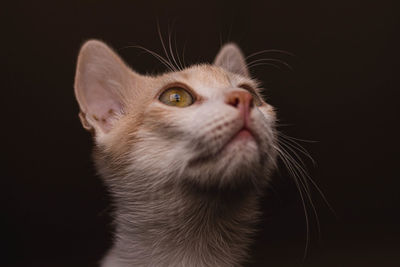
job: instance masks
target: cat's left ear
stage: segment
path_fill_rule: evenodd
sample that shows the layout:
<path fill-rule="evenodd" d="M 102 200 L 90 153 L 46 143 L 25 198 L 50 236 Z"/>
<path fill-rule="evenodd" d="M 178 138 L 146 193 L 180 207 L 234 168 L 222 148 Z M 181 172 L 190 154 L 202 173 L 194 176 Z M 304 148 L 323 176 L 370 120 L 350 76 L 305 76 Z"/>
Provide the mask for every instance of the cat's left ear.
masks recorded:
<path fill-rule="evenodd" d="M 246 63 L 245 58 L 243 54 L 237 45 L 233 43 L 228 43 L 223 46 L 216 57 L 213 64 L 222 68 L 230 72 L 241 75 L 246 77 L 250 77 L 250 75 Z"/>
<path fill-rule="evenodd" d="M 119 115 L 124 114 L 125 101 L 125 94 L 133 83 L 139 76 L 134 74 L 112 49 L 102 42 L 97 40 L 89 40 L 81 48 L 78 58 L 75 80 L 75 92 L 76 98 L 80 107 L 80 118 L 85 129 L 95 132 L 96 136 L 100 134 L 107 134 L 113 127 Z"/>

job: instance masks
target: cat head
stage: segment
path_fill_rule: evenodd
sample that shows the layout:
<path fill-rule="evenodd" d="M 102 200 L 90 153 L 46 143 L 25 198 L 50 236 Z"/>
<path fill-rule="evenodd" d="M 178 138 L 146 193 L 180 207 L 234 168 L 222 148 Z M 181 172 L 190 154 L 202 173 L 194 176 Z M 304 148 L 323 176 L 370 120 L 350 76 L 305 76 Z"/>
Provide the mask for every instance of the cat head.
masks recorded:
<path fill-rule="evenodd" d="M 106 181 L 113 183 L 145 184 L 149 186 L 160 186 L 168 184 L 190 183 L 196 186 L 206 187 L 210 186 L 231 187 L 246 184 L 258 185 L 266 183 L 275 160 L 275 111 L 261 97 L 257 82 L 250 77 L 243 55 L 235 44 L 226 44 L 217 55 L 213 64 L 196 65 L 183 69 L 155 76 L 142 75 L 132 70 L 106 45 L 99 41 L 91 40 L 84 44 L 79 54 L 75 80 L 75 94 L 80 107 L 80 118 L 84 128 L 92 132 L 96 144 L 95 157 L 98 169 Z"/>

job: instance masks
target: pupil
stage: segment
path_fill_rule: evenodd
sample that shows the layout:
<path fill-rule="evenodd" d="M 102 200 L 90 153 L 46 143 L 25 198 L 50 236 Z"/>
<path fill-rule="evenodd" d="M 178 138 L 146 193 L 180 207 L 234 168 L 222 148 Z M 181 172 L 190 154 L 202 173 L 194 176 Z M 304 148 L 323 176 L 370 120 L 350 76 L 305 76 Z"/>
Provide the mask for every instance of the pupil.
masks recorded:
<path fill-rule="evenodd" d="M 175 93 L 175 94 L 170 95 L 170 101 L 173 102 L 180 102 L 180 95 Z"/>

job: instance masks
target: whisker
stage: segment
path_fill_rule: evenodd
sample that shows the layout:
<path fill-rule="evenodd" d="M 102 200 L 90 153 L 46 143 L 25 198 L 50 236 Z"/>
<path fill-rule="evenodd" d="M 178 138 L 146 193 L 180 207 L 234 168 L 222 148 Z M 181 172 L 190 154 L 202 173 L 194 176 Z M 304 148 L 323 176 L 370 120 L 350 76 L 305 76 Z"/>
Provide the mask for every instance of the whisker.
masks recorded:
<path fill-rule="evenodd" d="M 301 165 L 297 163 L 299 171 L 301 171 L 303 175 L 303 177 L 308 179 L 312 184 L 319 194 L 327 206 L 334 215 L 336 217 L 338 216 L 337 215 L 332 206 L 327 199 L 325 195 L 320 188 L 307 172 L 302 166 L 305 166 L 304 161 L 303 163 L 299 156 L 295 151 L 292 151 L 297 158 L 302 164 L 303 165 Z M 292 137 L 286 135 L 282 133 L 279 133 L 279 137 L 281 137 L 278 141 L 286 145 L 286 148 L 291 141 L 292 147 L 297 144 L 298 151 L 304 154 L 315 164 L 313 159 L 310 154 L 306 151 L 306 149 L 296 142 L 293 140 L 298 140 L 306 142 L 317 142 L 315 141 L 305 140 Z M 284 142 L 284 139 L 286 139 L 286 142 Z"/>
<path fill-rule="evenodd" d="M 129 48 L 137 48 L 149 53 L 150 54 L 160 61 L 163 65 L 167 67 L 170 71 L 174 71 L 174 69 L 172 65 L 163 57 L 157 53 L 142 46 L 136 45 L 132 45 L 130 46 L 126 46 L 120 49 L 121 50 Z"/>
<path fill-rule="evenodd" d="M 258 66 L 263 65 L 267 65 L 272 66 L 280 70 L 282 70 L 282 68 L 278 65 L 272 63 L 268 63 L 264 62 L 262 63 L 258 63 L 250 65 L 245 66 L 250 69 L 255 67 Z"/>
<path fill-rule="evenodd" d="M 247 64 L 249 66 L 255 63 L 262 62 L 270 61 L 279 63 L 287 67 L 288 69 L 293 70 L 293 66 L 292 68 L 288 63 L 284 61 L 279 59 L 267 58 L 260 58 L 262 59 L 257 59 L 252 61 Z"/>
<path fill-rule="evenodd" d="M 288 139 L 283 135 L 279 135 L 280 139 L 281 142 L 285 142 L 288 145 L 294 149 L 295 149 L 310 159 L 314 166 L 315 164 L 316 166 L 316 162 L 315 161 L 306 149 L 302 146 L 296 142 L 290 139 Z"/>
<path fill-rule="evenodd" d="M 280 134 L 281 135 L 282 135 L 289 139 L 291 139 L 303 142 L 312 143 L 316 143 L 320 141 L 312 140 L 301 139 L 293 137 L 292 137 L 282 133 L 281 131 Z"/>
<path fill-rule="evenodd" d="M 264 50 L 257 52 L 253 53 L 249 55 L 245 58 L 246 60 L 257 55 L 259 55 L 265 53 L 280 53 L 285 54 L 291 56 L 293 56 L 294 58 L 295 55 L 289 52 L 284 50 L 274 49 L 267 49 L 269 50 Z"/>
<path fill-rule="evenodd" d="M 312 183 L 314 187 L 318 192 L 325 203 L 330 210 L 334 215 L 336 218 L 337 216 L 337 215 L 330 203 L 328 201 L 325 195 L 320 188 L 312 178 L 307 174 L 303 168 L 303 171 L 305 175 L 306 178 Z"/>
<path fill-rule="evenodd" d="M 303 167 L 305 164 L 301 158 L 297 153 L 295 150 L 296 150 L 301 153 L 305 155 L 313 162 L 314 162 L 313 158 L 308 154 L 308 152 L 302 150 L 294 146 L 285 140 L 284 139 L 280 139 L 279 142 L 292 152 L 296 157 Z"/>
<path fill-rule="evenodd" d="M 303 169 L 304 174 L 305 172 L 305 177 L 312 183 L 314 187 L 318 192 L 327 206 L 334 215 L 336 217 L 337 217 L 336 213 L 331 205 L 327 199 L 325 195 L 320 188 L 313 179 L 309 176 L 307 172 Z M 301 148 L 300 152 L 306 155 L 313 163 L 315 166 L 315 162 L 311 156 L 301 145 L 297 143 L 293 140 L 289 140 L 291 139 L 289 138 L 294 139 L 298 140 L 296 138 L 292 138 L 281 133 L 280 132 L 280 137 L 285 138 L 286 138 L 287 142 L 292 142 L 292 144 L 295 144 L 299 147 L 297 148 Z M 283 141 L 283 139 L 280 139 L 280 141 Z M 303 165 L 304 167 L 304 162 Z"/>
<path fill-rule="evenodd" d="M 331 204 L 328 201 L 324 193 L 323 192 L 313 179 L 308 175 L 306 176 L 313 185 L 320 195 L 327 206 L 336 218 L 337 218 L 337 215 Z"/>
<path fill-rule="evenodd" d="M 278 147 L 274 149 L 278 150 L 278 153 L 289 173 L 293 178 L 299 193 L 300 197 L 302 201 L 302 205 L 304 212 L 306 227 L 306 240 L 303 258 L 303 260 L 305 259 L 308 251 L 308 248 L 310 240 L 310 239 L 309 217 L 305 202 L 305 200 L 302 189 L 298 180 L 297 176 L 294 171 L 293 168 L 289 162 L 288 158 L 287 160 L 287 155 Z"/>
<path fill-rule="evenodd" d="M 160 27 L 159 22 L 158 20 L 157 23 L 157 27 L 159 38 L 163 48 L 165 54 L 167 59 L 168 59 L 169 63 L 169 65 L 171 65 L 174 71 L 178 71 L 174 65 L 173 65 L 168 53 L 162 36 Z"/>
<path fill-rule="evenodd" d="M 315 204 L 311 197 L 311 193 L 309 183 L 310 182 L 320 195 L 325 203 L 336 217 L 335 212 L 320 188 L 318 186 L 305 169 L 305 163 L 297 152 L 301 153 L 306 156 L 315 164 L 314 160 L 305 148 L 295 141 L 314 142 L 316 141 L 304 140 L 288 136 L 280 132 L 276 148 L 278 154 L 289 173 L 292 177 L 299 193 L 302 203 L 306 224 L 306 242 L 303 260 L 306 258 L 310 240 L 310 217 L 307 210 L 306 201 L 307 200 L 312 210 L 313 215 L 315 216 L 316 224 L 318 231 L 318 236 L 320 239 L 321 233 L 321 228 L 318 213 Z"/>
<path fill-rule="evenodd" d="M 290 124 L 286 123 L 284 124 L 276 123 L 276 126 L 279 127 L 287 127 L 292 126 L 295 124 Z"/>
<path fill-rule="evenodd" d="M 245 69 L 247 68 L 250 69 L 254 67 L 262 65 L 266 65 L 271 66 L 277 69 L 282 70 L 280 67 L 280 66 L 277 65 L 272 63 L 267 63 L 263 62 L 265 63 L 261 63 L 250 65 L 252 66 L 247 65 L 243 66 L 240 71 L 241 72 Z"/>
<path fill-rule="evenodd" d="M 185 62 L 185 55 L 186 43 L 187 43 L 186 40 L 183 47 L 182 58 L 183 65 L 186 69 L 187 65 Z"/>
<path fill-rule="evenodd" d="M 176 53 L 180 68 L 182 71 L 185 68 L 184 65 L 183 65 L 179 55 L 177 43 L 176 38 L 176 33 L 174 36 L 175 54 Z"/>
<path fill-rule="evenodd" d="M 182 69 L 179 66 L 179 65 L 176 60 L 172 49 L 171 34 L 172 36 L 173 27 L 174 23 L 172 26 L 172 29 L 169 28 L 169 24 L 168 27 L 168 42 L 170 54 L 176 67 L 180 70 Z"/>
<path fill-rule="evenodd" d="M 318 236 L 320 236 L 320 226 L 319 217 L 313 201 L 311 197 L 311 194 L 309 186 L 307 182 L 308 181 L 304 179 L 308 176 L 308 174 L 300 164 L 292 157 L 290 155 L 283 147 L 280 147 L 286 154 L 289 161 L 292 165 L 294 170 L 297 175 L 298 179 L 303 186 L 309 202 L 312 208 L 316 221 L 318 232 Z M 290 151 L 290 152 L 294 153 L 295 157 L 304 165 L 303 161 L 301 159 L 296 152 L 291 149 L 287 147 Z"/>

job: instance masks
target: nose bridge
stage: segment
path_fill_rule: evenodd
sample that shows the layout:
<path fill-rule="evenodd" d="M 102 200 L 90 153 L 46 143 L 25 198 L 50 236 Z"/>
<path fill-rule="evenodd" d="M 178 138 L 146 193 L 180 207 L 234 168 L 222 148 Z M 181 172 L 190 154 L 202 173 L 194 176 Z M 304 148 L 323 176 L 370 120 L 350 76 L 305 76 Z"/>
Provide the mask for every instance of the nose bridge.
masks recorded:
<path fill-rule="evenodd" d="M 244 109 L 248 110 L 249 109 L 253 107 L 253 98 L 251 94 L 249 92 L 241 90 L 237 90 L 235 91 L 229 92 L 226 96 L 225 101 L 227 104 L 237 108 L 241 110 Z"/>

